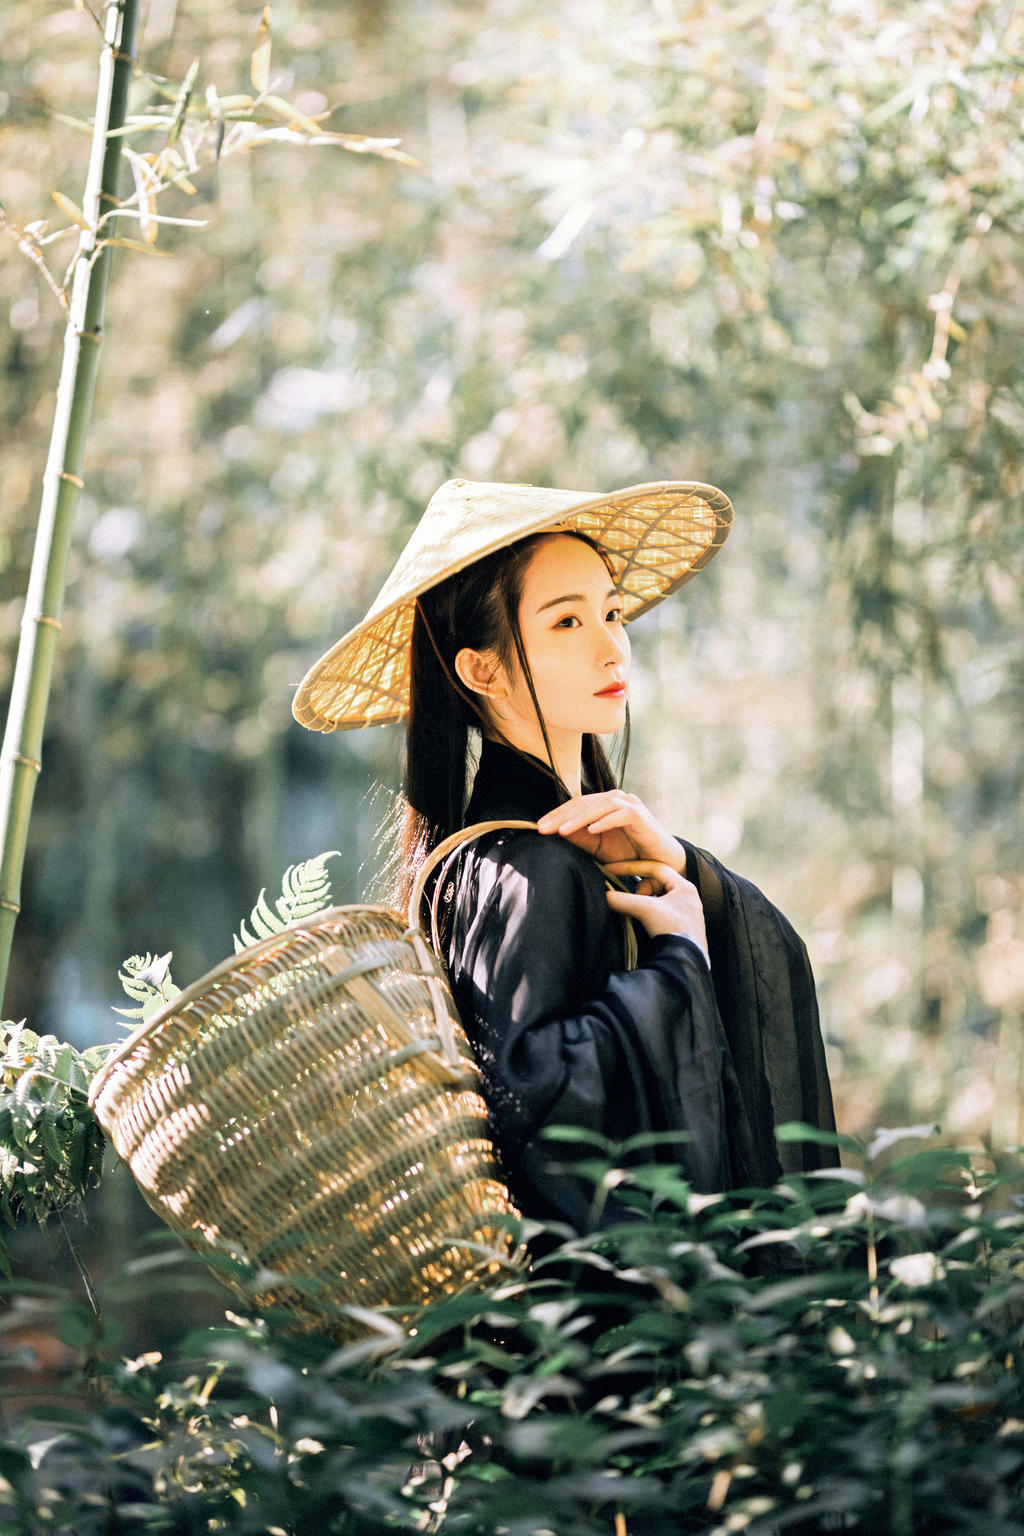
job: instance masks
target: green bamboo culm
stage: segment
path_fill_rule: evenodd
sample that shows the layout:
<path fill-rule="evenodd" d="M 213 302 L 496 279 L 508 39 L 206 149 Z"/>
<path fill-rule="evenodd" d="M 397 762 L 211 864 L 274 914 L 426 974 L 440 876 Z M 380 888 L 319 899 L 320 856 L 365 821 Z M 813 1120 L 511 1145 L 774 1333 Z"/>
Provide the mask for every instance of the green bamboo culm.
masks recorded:
<path fill-rule="evenodd" d="M 65 590 L 73 520 L 82 486 L 84 447 L 91 418 L 112 247 L 105 242 L 104 216 L 118 204 L 117 192 L 122 155 L 118 133 L 124 123 L 135 58 L 138 0 L 107 0 L 93 134 L 82 210 L 85 224 L 75 259 L 63 356 L 32 563 L 6 727 L 0 759 L 0 830 L 3 834 L 0 873 L 0 998 L 5 990 L 15 924 L 20 910 L 22 872 L 35 786 L 41 767 L 42 741 Z"/>

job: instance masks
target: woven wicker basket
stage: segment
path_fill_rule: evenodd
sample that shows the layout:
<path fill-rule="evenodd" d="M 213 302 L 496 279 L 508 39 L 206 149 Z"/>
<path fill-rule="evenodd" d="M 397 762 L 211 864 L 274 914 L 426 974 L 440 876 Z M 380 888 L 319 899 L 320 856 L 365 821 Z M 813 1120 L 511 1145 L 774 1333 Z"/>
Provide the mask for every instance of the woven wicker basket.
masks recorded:
<path fill-rule="evenodd" d="M 151 1206 L 250 1307 L 288 1309 L 295 1326 L 349 1336 L 360 1330 L 347 1308 L 389 1306 L 405 1312 L 462 1288 L 514 1262 L 507 1218 L 517 1214 L 497 1171 L 475 1064 L 440 967 L 422 934 L 389 909 L 365 905 L 334 908 L 226 960 L 133 1034 L 94 1080 L 90 1096 L 96 1115 Z M 466 837 L 439 848 L 433 865 Z M 422 878 L 412 908 L 419 911 Z"/>

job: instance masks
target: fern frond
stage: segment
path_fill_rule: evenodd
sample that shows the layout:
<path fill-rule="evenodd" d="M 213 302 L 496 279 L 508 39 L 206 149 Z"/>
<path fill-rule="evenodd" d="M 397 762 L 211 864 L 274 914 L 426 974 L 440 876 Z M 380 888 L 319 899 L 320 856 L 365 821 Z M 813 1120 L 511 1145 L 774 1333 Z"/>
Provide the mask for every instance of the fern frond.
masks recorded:
<path fill-rule="evenodd" d="M 327 908 L 331 903 L 331 882 L 325 866 L 328 859 L 339 856 L 339 850 L 332 850 L 321 854 L 287 870 L 283 880 L 282 895 L 277 904 L 280 915 L 287 923 L 301 920 Z"/>
<path fill-rule="evenodd" d="M 113 1011 L 126 1019 L 145 1021 L 181 992 L 170 977 L 171 951 L 161 956 L 154 956 L 148 953 L 144 956 L 133 955 L 125 961 L 118 975 L 124 992 L 141 1005 L 134 1009 L 114 1009 Z"/>
<path fill-rule="evenodd" d="M 278 916 L 270 907 L 266 899 L 266 891 L 265 886 L 261 891 L 249 919 L 255 932 L 250 933 L 244 922 L 240 925 L 240 932 L 234 936 L 234 950 L 237 954 L 243 949 L 261 939 L 271 937 L 284 926 Z"/>
<path fill-rule="evenodd" d="M 327 860 L 338 855 L 338 850 L 332 850 L 288 868 L 283 878 L 281 895 L 276 899 L 274 909 L 267 903 L 265 887 L 261 892 L 249 919 L 253 932 L 243 922 L 234 937 L 235 954 L 261 939 L 271 937 L 293 922 L 302 920 L 328 908 L 332 904 L 331 882 L 325 867 Z"/>

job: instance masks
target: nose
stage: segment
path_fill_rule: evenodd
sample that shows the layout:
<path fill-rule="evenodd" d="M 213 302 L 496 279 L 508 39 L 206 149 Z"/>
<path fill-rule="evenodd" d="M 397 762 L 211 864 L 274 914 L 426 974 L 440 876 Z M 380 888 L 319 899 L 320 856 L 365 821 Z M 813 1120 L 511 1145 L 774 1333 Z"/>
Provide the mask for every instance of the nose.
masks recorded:
<path fill-rule="evenodd" d="M 607 667 L 620 666 L 629 662 L 630 654 L 630 641 L 624 626 L 618 624 L 605 626 L 602 650 L 603 665 Z"/>

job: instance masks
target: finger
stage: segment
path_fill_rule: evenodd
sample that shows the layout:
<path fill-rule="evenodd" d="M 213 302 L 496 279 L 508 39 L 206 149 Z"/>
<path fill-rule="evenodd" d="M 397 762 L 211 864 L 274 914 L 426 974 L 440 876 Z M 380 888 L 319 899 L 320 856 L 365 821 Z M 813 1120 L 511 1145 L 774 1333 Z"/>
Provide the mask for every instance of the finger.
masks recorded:
<path fill-rule="evenodd" d="M 578 830 L 616 803 L 610 799 L 615 792 L 608 791 L 578 796 L 546 813 L 537 820 L 538 829 L 545 833 L 567 830 Z"/>
<path fill-rule="evenodd" d="M 632 859 L 607 862 L 602 864 L 601 868 L 617 875 L 652 876 L 666 887 L 683 885 L 688 883 L 682 875 L 663 862 L 649 859 Z"/>
<path fill-rule="evenodd" d="M 643 921 L 650 913 L 653 905 L 659 902 L 665 894 L 656 892 L 648 894 L 610 890 L 605 893 L 609 905 L 615 912 L 624 913 Z"/>
<path fill-rule="evenodd" d="M 637 819 L 634 810 L 630 807 L 616 807 L 592 817 L 585 824 L 590 832 L 599 833 L 636 824 Z"/>

